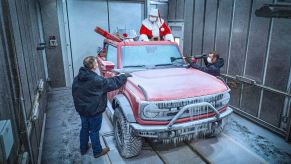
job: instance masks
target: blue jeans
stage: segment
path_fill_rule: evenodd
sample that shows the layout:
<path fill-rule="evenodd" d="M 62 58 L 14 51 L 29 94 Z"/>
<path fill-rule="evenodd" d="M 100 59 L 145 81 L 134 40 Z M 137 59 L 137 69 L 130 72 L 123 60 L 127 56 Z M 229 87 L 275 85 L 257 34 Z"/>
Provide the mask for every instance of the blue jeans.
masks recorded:
<path fill-rule="evenodd" d="M 99 134 L 99 130 L 101 129 L 102 119 L 102 114 L 99 115 L 94 117 L 90 117 L 80 116 L 81 118 L 81 123 L 82 125 L 80 133 L 80 149 L 82 153 L 85 153 L 87 150 L 87 148 L 89 140 L 89 135 L 92 145 L 93 153 L 94 155 L 99 153 L 102 151 L 102 147 L 100 143 Z"/>

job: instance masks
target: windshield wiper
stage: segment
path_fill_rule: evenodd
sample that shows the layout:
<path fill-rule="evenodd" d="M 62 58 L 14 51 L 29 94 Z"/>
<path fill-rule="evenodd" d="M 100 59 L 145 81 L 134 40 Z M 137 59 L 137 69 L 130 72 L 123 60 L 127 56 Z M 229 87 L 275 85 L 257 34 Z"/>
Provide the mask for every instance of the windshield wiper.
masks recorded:
<path fill-rule="evenodd" d="M 165 66 L 174 65 L 172 63 L 168 63 L 166 64 L 158 64 L 154 66 Z"/>
<path fill-rule="evenodd" d="M 130 65 L 126 66 L 123 66 L 123 68 L 138 67 L 145 67 L 145 65 Z"/>

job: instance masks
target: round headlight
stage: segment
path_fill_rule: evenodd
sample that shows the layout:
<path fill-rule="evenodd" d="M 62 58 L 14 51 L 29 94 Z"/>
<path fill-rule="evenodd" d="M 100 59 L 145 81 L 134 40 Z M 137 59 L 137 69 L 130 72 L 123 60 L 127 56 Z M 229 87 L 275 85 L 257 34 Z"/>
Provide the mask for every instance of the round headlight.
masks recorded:
<path fill-rule="evenodd" d="M 224 105 L 228 104 L 230 99 L 230 95 L 229 92 L 225 92 L 227 93 L 224 93 L 222 101 L 223 106 Z"/>
<path fill-rule="evenodd" d="M 154 118 L 158 116 L 159 112 L 157 112 L 158 110 L 158 106 L 154 104 L 148 104 L 150 105 L 146 105 L 143 110 L 143 113 L 145 117 L 150 118 Z"/>

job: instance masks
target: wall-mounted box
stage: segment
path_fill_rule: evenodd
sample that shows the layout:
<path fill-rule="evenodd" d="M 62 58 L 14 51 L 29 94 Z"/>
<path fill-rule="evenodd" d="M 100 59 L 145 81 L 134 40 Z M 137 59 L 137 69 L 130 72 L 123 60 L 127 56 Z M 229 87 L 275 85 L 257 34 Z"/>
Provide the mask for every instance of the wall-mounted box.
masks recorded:
<path fill-rule="evenodd" d="M 0 163 L 4 163 L 8 158 L 12 148 L 14 141 L 12 130 L 12 128 L 10 120 L 1 120 L 0 123 Z"/>

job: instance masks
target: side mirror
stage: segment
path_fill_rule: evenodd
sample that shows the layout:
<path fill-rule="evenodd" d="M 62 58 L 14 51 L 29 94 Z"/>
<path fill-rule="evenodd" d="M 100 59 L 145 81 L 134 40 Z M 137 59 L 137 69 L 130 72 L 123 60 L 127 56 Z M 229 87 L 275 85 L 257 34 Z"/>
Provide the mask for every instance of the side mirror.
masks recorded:
<path fill-rule="evenodd" d="M 101 70 L 104 71 L 112 71 L 114 69 L 115 65 L 115 64 L 109 61 L 101 61 Z"/>

